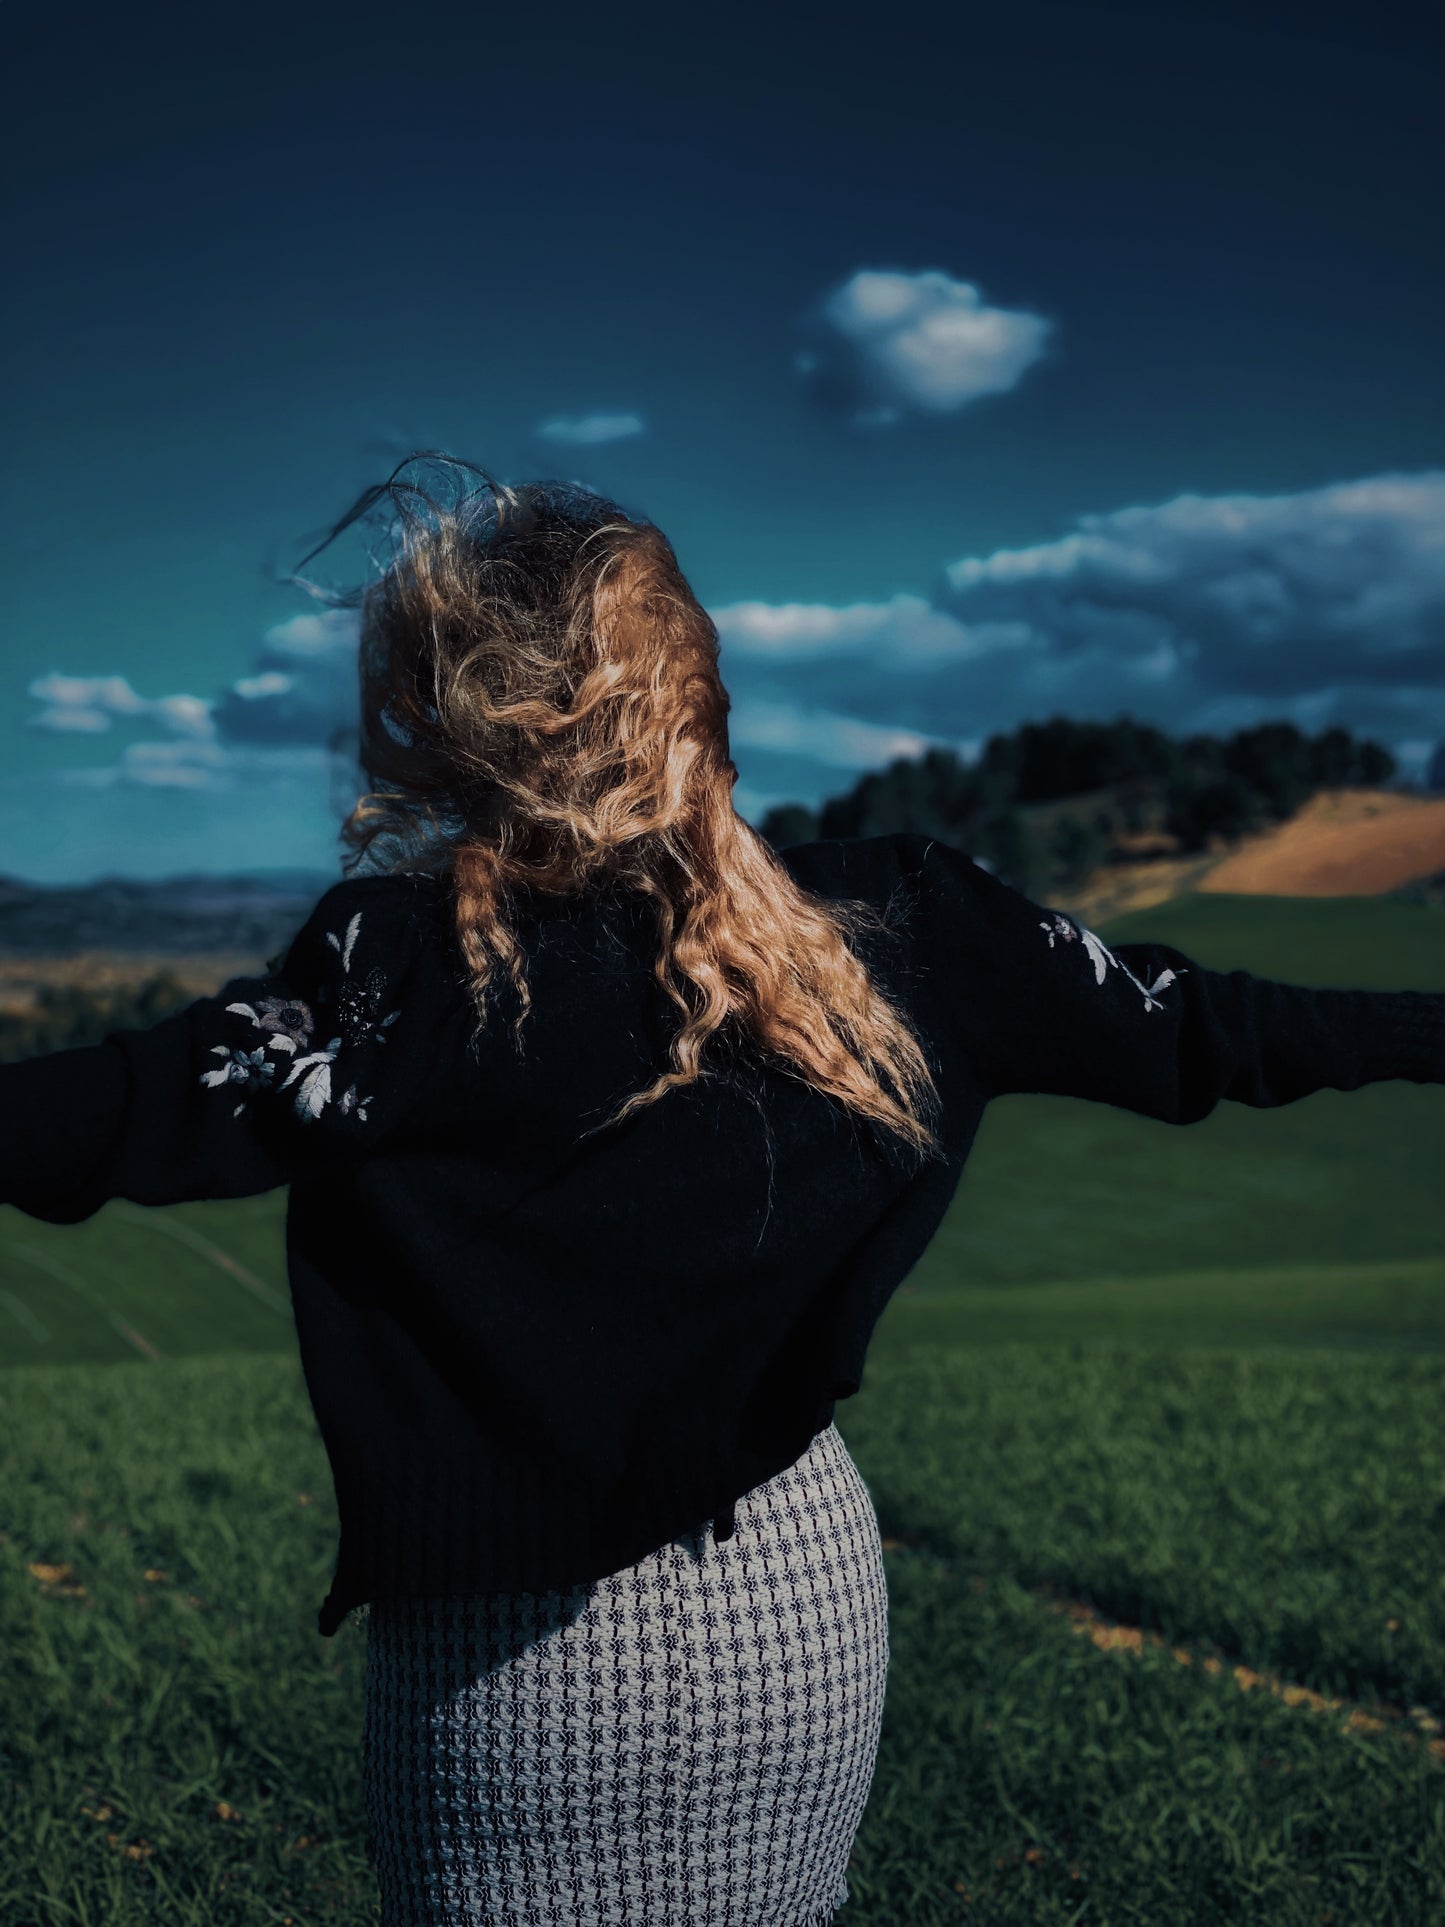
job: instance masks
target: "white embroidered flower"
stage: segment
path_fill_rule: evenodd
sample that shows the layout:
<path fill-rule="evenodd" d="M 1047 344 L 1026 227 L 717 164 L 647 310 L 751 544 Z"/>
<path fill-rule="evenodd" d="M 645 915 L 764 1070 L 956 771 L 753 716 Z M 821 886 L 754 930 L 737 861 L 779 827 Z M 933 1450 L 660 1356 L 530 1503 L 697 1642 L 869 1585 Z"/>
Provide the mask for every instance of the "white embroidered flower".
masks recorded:
<path fill-rule="evenodd" d="M 260 1029 L 272 1033 L 278 1047 L 303 1046 L 309 1042 L 313 1023 L 312 1012 L 302 999 L 268 996 L 258 1002 L 251 1019 Z M 238 1009 L 249 1008 L 244 1006 L 233 1006 Z"/>
<path fill-rule="evenodd" d="M 388 991 L 388 976 L 376 965 L 363 976 L 352 974 L 352 960 L 362 928 L 362 911 L 356 911 L 341 935 L 328 931 L 326 941 L 340 958 L 343 978 L 334 1010 L 337 1033 L 323 1049 L 309 1050 L 314 1020 L 311 1007 L 299 998 L 269 995 L 252 1004 L 241 1002 L 226 1005 L 226 1013 L 244 1017 L 264 1036 L 264 1044 L 247 1052 L 216 1044 L 212 1052 L 226 1060 L 222 1066 L 202 1074 L 201 1083 L 211 1086 L 240 1082 L 249 1097 L 258 1089 L 291 1090 L 295 1114 L 304 1122 L 315 1121 L 333 1101 L 339 1114 L 366 1122 L 373 1096 L 360 1097 L 353 1082 L 338 1099 L 333 1100 L 332 1067 L 342 1047 L 386 1042 L 385 1031 L 401 1015 L 399 1008 L 380 1016 Z M 278 1085 L 275 1080 L 276 1063 L 265 1052 L 281 1052 L 292 1059 L 288 1073 Z M 238 1116 L 245 1107 L 244 1099 L 233 1114 Z"/>
<path fill-rule="evenodd" d="M 1103 985 L 1109 968 L 1114 967 L 1122 971 L 1143 997 L 1146 1010 L 1163 1007 L 1156 994 L 1185 973 L 1166 966 L 1148 987 L 1110 950 L 1096 934 L 1059 912 L 1053 912 L 1048 920 L 1041 922 L 1039 927 L 1047 933 L 1050 947 L 1054 946 L 1056 936 L 1065 941 L 1081 941 L 1093 964 L 1097 984 Z"/>
<path fill-rule="evenodd" d="M 213 1046 L 212 1052 L 226 1060 L 222 1065 L 201 1075 L 200 1083 L 214 1088 L 229 1083 L 238 1083 L 248 1090 L 258 1086 L 263 1088 L 274 1078 L 275 1064 L 264 1056 L 264 1050 L 244 1051 L 233 1051 L 225 1045 Z M 245 1108 L 245 1099 L 233 1109 L 233 1116 L 238 1116 Z"/>

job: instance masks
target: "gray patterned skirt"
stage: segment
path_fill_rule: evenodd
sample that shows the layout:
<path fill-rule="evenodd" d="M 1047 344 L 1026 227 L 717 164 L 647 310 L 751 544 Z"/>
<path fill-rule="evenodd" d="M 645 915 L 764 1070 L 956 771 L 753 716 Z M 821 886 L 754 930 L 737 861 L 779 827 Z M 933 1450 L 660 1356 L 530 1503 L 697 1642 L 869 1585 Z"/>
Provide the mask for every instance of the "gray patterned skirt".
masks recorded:
<path fill-rule="evenodd" d="M 889 1659 L 885 1570 L 872 1497 L 832 1423 L 793 1466 L 737 1501 L 735 1534 L 715 1544 L 705 1526 L 593 1585 L 558 1593 L 376 1601 L 369 1612 L 363 1756 L 371 1855 L 389 1927 L 823 1927 L 849 1896 L 845 1870 L 874 1776 Z"/>

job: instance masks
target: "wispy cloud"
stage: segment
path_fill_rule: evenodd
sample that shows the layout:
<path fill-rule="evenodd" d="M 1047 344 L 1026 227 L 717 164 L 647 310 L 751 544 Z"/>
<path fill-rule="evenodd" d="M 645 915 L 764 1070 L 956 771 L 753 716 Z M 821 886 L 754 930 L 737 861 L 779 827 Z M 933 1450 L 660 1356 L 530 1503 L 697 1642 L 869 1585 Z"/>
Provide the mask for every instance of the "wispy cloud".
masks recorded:
<path fill-rule="evenodd" d="M 113 763 L 58 772 L 63 781 L 97 789 L 119 785 L 222 790 L 327 772 L 330 745 L 357 726 L 357 617 L 353 610 L 328 610 L 298 615 L 266 631 L 251 673 L 228 684 L 214 700 L 181 694 L 150 699 L 140 696 L 125 676 L 74 677 L 56 673 L 33 679 L 28 693 L 43 706 L 30 722 L 52 730 L 92 733 L 106 732 L 117 718 L 158 722 L 167 732 L 167 738 L 131 742 Z"/>
<path fill-rule="evenodd" d="M 826 295 L 802 323 L 810 343 L 796 357 L 795 366 L 824 404 L 845 411 L 860 427 L 886 426 L 907 414 L 950 415 L 985 396 L 1008 392 L 1042 356 L 1054 323 L 1038 314 L 988 305 L 977 286 L 936 270 L 917 272 L 863 269 Z"/>
<path fill-rule="evenodd" d="M 149 700 L 137 694 L 126 677 L 118 675 L 78 677 L 52 673 L 31 680 L 27 692 L 44 707 L 29 719 L 33 726 L 61 732 L 101 733 L 110 729 L 115 718 L 152 718 L 178 735 L 202 738 L 212 734 L 211 704 L 204 699 L 180 693 Z"/>
<path fill-rule="evenodd" d="M 645 432 L 646 424 L 639 414 L 628 412 L 596 412 L 575 416 L 554 416 L 539 423 L 533 432 L 541 441 L 569 446 L 594 446 L 638 436 Z"/>
<path fill-rule="evenodd" d="M 773 663 L 789 663 L 841 655 L 872 656 L 882 651 L 892 657 L 925 663 L 969 653 L 970 635 L 964 625 L 919 595 L 899 594 L 884 603 L 824 604 L 738 602 L 711 611 L 725 649 L 724 666 L 735 656 Z"/>
<path fill-rule="evenodd" d="M 57 780 L 70 787 L 104 790 L 126 787 L 216 792 L 270 790 L 304 785 L 321 789 L 330 768 L 329 752 L 319 746 L 233 746 L 214 741 L 182 740 L 145 740 L 127 745 L 120 758 L 112 764 L 55 771 Z"/>

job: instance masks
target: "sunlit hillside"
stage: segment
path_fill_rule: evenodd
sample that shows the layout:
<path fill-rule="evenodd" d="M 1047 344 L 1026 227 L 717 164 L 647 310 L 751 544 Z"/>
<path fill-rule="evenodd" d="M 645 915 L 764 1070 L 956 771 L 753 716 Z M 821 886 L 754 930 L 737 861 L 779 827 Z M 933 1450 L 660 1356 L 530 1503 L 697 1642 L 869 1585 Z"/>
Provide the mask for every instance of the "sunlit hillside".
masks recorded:
<path fill-rule="evenodd" d="M 1319 791 L 1288 819 L 1259 833 L 1226 840 L 1219 837 L 1207 854 L 1170 855 L 1167 838 L 1146 835 L 1122 842 L 1113 860 L 1097 867 L 1077 886 L 1050 891 L 1050 900 L 1090 921 L 1160 904 L 1191 892 L 1292 897 L 1382 896 L 1423 880 L 1445 876 L 1445 798 L 1382 790 L 1345 788 Z"/>

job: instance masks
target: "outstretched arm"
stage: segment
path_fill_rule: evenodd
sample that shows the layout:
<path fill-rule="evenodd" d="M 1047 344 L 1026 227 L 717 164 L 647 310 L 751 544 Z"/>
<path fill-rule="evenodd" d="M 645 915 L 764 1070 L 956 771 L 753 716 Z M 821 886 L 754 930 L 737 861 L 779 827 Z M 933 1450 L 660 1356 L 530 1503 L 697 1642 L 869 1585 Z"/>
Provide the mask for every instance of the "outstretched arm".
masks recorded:
<path fill-rule="evenodd" d="M 103 1042 L 0 1067 L 0 1200 L 53 1223 L 77 1222 L 116 1196 L 146 1204 L 251 1196 L 288 1183 L 298 1172 L 335 1159 L 364 1155 L 396 1111 L 404 990 L 417 927 L 402 883 L 365 879 L 338 884 L 321 899 L 275 972 L 240 978 L 149 1029 L 113 1031 Z"/>
<path fill-rule="evenodd" d="M 971 1007 L 961 1013 L 969 1061 L 987 1097 L 1030 1091 L 1074 1095 L 1183 1125 L 1204 1118 L 1224 1099 L 1262 1108 L 1284 1105 L 1326 1087 L 1349 1091 L 1375 1081 L 1445 1082 L 1445 992 L 1314 989 L 1265 979 L 1242 970 L 1212 972 L 1169 944 L 1144 940 L 1109 946 L 1067 914 L 1036 903 L 942 841 L 916 838 L 921 907 L 935 955 L 955 954 Z"/>

